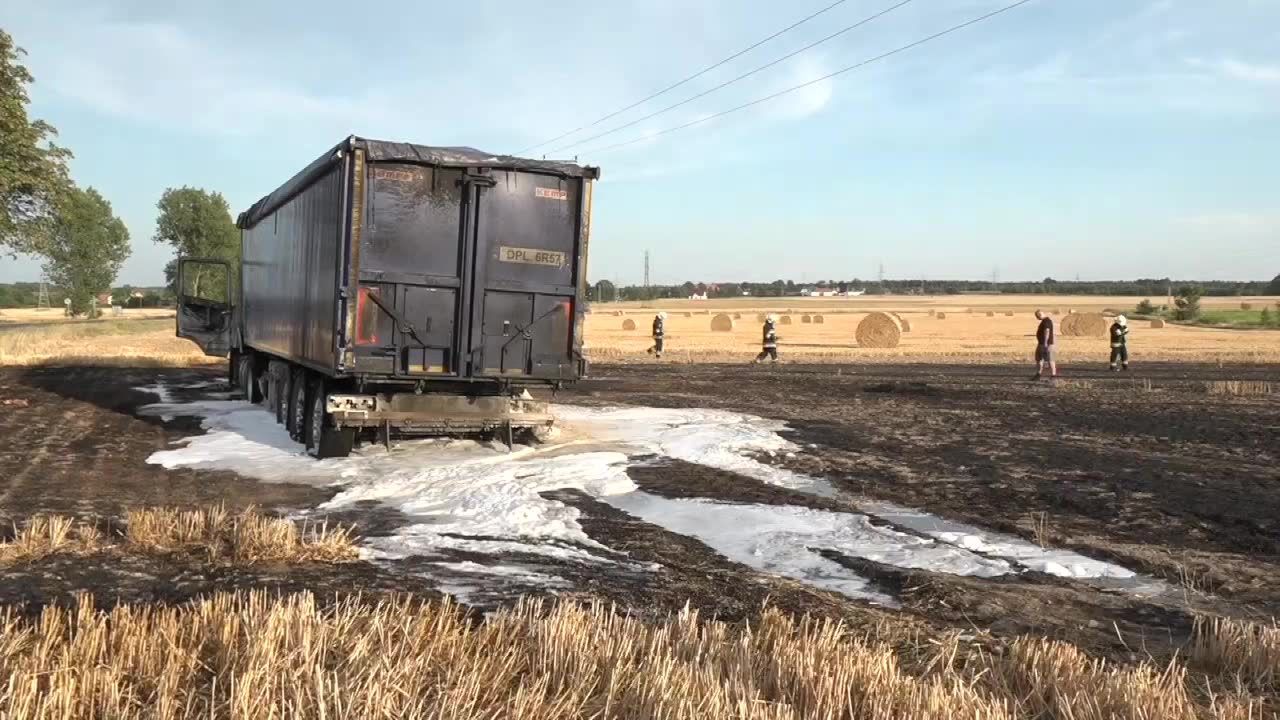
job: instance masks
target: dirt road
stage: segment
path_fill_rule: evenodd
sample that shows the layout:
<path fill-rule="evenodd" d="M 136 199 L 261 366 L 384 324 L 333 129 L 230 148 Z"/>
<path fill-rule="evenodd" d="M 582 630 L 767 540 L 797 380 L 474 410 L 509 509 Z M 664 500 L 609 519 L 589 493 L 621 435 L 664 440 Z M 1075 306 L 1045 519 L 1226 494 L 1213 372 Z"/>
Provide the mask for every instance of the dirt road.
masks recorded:
<path fill-rule="evenodd" d="M 542 493 L 556 507 L 573 507 L 584 537 L 560 542 L 555 553 L 521 547 L 485 548 L 508 540 L 444 532 L 430 550 L 350 565 L 211 570 L 181 558 L 140 560 L 116 567 L 68 556 L 40 566 L 4 569 L 0 602 L 66 602 L 76 590 L 96 590 L 100 600 L 178 601 L 213 589 L 245 586 L 435 593 L 443 588 L 480 605 L 506 601 L 522 591 L 603 597 L 637 613 L 662 613 L 689 605 L 726 618 L 750 617 L 765 603 L 861 623 L 894 622 L 906 627 L 980 629 L 999 635 L 1033 632 L 1062 637 L 1112 657 L 1174 649 L 1186 635 L 1196 608 L 1251 618 L 1280 615 L 1280 402 L 1277 397 L 1223 398 L 1205 393 L 1208 380 L 1277 378 L 1276 366 L 1144 366 L 1135 379 L 1078 370 L 1062 385 L 1027 382 L 1027 368 L 1011 366 L 649 366 L 597 366 L 594 377 L 556 401 L 586 408 L 628 405 L 719 410 L 784 421 L 793 451 L 761 452 L 742 462 L 829 484 L 833 492 L 814 492 L 734 462 L 719 467 L 663 454 L 632 458 L 625 471 L 645 502 L 567 487 Z M 367 500 L 334 505 L 344 488 L 285 475 L 269 483 L 222 470 L 158 465 L 152 455 L 204 431 L 196 417 L 141 412 L 148 403 L 229 399 L 216 370 L 83 369 L 0 370 L 0 516 L 8 527 L 40 512 L 65 513 L 111 526 L 132 506 L 258 505 L 282 513 L 305 511 L 354 523 L 372 546 L 430 521 L 389 501 L 408 484 Z M 901 541 L 987 565 L 1002 564 L 1000 553 L 931 535 L 894 508 L 918 508 L 935 516 L 1128 568 L 1156 585 L 1144 592 L 1030 569 L 995 574 L 939 572 L 926 562 L 882 561 L 805 538 L 806 524 L 866 515 L 871 534 L 886 527 Z M 874 604 L 824 586 L 803 572 L 763 571 L 750 554 L 737 555 L 718 537 L 649 514 L 669 507 L 712 514 L 730 507 L 798 519 L 777 535 L 820 560 L 845 569 L 885 602 Z M 476 569 L 501 562 L 506 580 L 491 585 Z M 830 581 L 831 570 L 810 564 L 811 574 Z M 767 514 L 733 516 L 770 524 Z"/>

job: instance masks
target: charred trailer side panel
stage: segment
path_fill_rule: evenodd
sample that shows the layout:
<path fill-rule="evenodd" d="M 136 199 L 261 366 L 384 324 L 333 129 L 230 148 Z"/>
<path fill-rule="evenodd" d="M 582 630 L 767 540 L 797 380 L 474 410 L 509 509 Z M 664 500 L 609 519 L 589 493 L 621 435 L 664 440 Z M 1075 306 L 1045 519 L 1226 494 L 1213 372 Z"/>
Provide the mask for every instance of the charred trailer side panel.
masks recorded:
<path fill-rule="evenodd" d="M 238 326 L 242 337 L 232 346 L 249 348 L 331 375 L 338 375 L 336 347 L 344 254 L 345 225 L 342 210 L 344 203 L 344 162 L 333 162 L 309 183 L 256 223 L 242 225 L 241 297 Z"/>
<path fill-rule="evenodd" d="M 425 433 L 454 432 L 543 425 L 551 421 L 544 405 L 531 400 L 523 390 L 572 383 L 586 372 L 582 341 L 592 189 L 598 170 L 573 164 L 492 155 L 468 148 L 442 148 L 349 137 L 239 216 L 243 257 L 237 298 L 222 320 L 228 334 L 221 345 L 207 339 L 221 332 L 213 325 L 188 327 L 198 319 L 215 317 L 221 306 L 189 300 L 194 312 L 179 313 L 179 335 L 197 340 L 209 352 L 232 353 L 232 370 L 251 397 L 264 393 L 299 439 L 316 418 L 327 427 Z"/>

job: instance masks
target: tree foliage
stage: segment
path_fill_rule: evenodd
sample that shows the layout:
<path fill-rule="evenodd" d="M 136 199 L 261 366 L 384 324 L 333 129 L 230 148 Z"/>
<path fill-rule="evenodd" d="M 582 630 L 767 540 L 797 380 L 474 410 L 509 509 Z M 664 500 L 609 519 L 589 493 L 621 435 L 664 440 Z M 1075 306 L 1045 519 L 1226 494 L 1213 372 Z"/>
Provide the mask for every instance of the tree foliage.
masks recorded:
<path fill-rule="evenodd" d="M 52 229 L 42 250 L 46 258 L 44 269 L 50 281 L 64 289 L 71 302 L 72 311 L 76 314 L 89 312 L 94 294 L 109 291 L 121 266 L 130 253 L 129 234 L 123 222 L 113 215 L 111 205 L 93 187 L 83 190 L 72 188 L 62 194 L 57 205 Z"/>
<path fill-rule="evenodd" d="M 1278 275 L 1273 279 L 1271 280 L 1267 287 L 1266 295 L 1280 295 L 1280 275 Z"/>
<path fill-rule="evenodd" d="M 229 205 L 221 193 L 185 187 L 166 189 L 157 205 L 159 213 L 153 241 L 171 245 L 179 256 L 224 260 L 229 261 L 232 279 L 239 276 L 240 236 L 231 215 Z M 185 292 L 216 300 L 227 300 L 222 296 L 226 283 L 222 269 L 210 270 L 208 265 L 190 265 L 194 277 L 184 278 Z M 177 267 L 175 262 L 165 267 L 167 285 L 174 287 Z M 204 277 L 211 273 L 217 277 Z"/>
<path fill-rule="evenodd" d="M 1203 290 L 1197 286 L 1188 285 L 1180 287 L 1175 298 L 1175 320 L 1194 320 L 1200 316 L 1200 300 L 1203 295 Z"/>
<path fill-rule="evenodd" d="M 615 284 L 609 280 L 605 279 L 597 282 L 595 286 L 594 298 L 598 301 L 603 302 L 613 301 L 618 299 L 618 293 Z"/>
<path fill-rule="evenodd" d="M 34 78 L 20 61 L 25 52 L 15 45 L 11 36 L 0 28 L 0 251 L 40 252 L 52 226 L 54 209 L 60 195 L 70 187 L 67 163 L 72 153 L 51 142 L 57 133 L 51 125 L 40 120 L 31 120 L 26 112 L 29 99 L 27 88 Z"/>

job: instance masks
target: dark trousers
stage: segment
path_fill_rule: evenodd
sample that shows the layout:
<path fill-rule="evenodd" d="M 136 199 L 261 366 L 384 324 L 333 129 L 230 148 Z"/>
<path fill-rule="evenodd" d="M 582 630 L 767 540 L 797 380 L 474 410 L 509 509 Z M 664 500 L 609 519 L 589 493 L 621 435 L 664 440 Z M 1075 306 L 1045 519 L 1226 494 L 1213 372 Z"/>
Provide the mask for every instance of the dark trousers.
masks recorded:
<path fill-rule="evenodd" d="M 777 361 L 778 360 L 777 347 L 764 347 L 756 358 L 757 361 L 761 361 L 767 358 Z"/>
<path fill-rule="evenodd" d="M 1116 368 L 1118 362 L 1127 368 L 1128 362 L 1128 357 L 1127 346 L 1119 346 L 1111 348 L 1110 365 L 1111 368 Z"/>
<path fill-rule="evenodd" d="M 664 337 L 660 336 L 654 338 L 654 344 L 652 348 L 650 348 L 649 352 L 661 355 L 664 350 Z"/>

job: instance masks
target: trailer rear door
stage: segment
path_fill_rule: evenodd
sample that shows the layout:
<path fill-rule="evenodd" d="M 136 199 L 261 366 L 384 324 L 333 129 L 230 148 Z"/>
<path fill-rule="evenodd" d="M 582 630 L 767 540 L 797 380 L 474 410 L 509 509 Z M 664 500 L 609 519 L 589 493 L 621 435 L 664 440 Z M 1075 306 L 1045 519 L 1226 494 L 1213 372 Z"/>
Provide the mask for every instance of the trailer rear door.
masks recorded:
<path fill-rule="evenodd" d="M 459 299 L 463 283 L 462 221 L 464 189 L 461 170 L 397 163 L 370 164 L 366 228 L 360 244 L 360 280 L 354 336 L 358 366 L 369 371 L 400 375 L 459 375 L 457 324 L 461 311 Z"/>
<path fill-rule="evenodd" d="M 480 179 L 473 176 L 474 228 L 473 257 L 469 287 L 471 299 L 469 351 L 472 376 L 497 377 L 524 376 L 543 379 L 572 379 L 575 375 L 571 344 L 582 180 L 512 170 L 496 170 Z"/>

